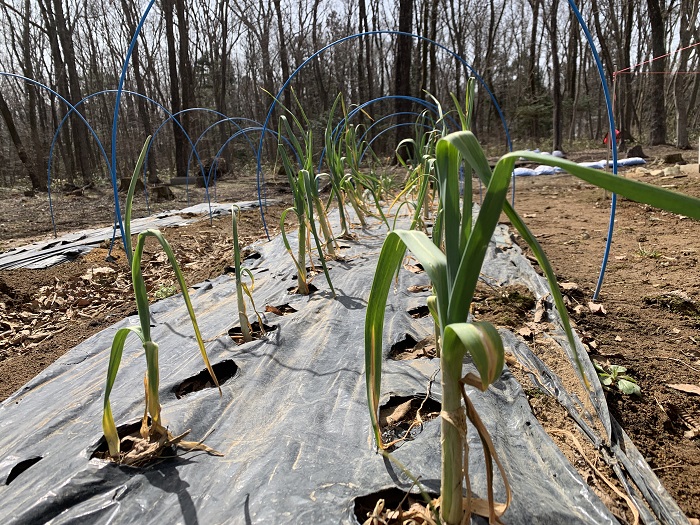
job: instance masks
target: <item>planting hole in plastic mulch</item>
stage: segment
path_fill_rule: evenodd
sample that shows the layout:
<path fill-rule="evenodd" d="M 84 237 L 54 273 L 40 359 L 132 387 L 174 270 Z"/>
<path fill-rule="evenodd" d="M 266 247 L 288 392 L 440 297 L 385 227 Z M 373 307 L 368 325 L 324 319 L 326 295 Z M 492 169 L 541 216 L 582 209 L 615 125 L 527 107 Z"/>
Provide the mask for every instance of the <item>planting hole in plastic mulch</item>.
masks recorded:
<path fill-rule="evenodd" d="M 415 319 L 427 317 L 430 313 L 427 305 L 422 305 L 417 307 L 409 309 L 407 313 Z"/>
<path fill-rule="evenodd" d="M 316 268 L 306 267 L 306 275 L 307 281 L 316 276 L 324 273 L 321 267 Z M 298 274 L 296 273 L 291 276 L 291 280 L 298 280 Z M 331 267 L 326 267 L 329 272 L 334 268 Z"/>
<path fill-rule="evenodd" d="M 392 346 L 388 357 L 393 360 L 408 360 L 422 358 L 426 358 L 431 359 L 437 357 L 435 339 L 433 334 L 417 342 L 412 336 L 406 334 L 405 338 L 397 342 Z"/>
<path fill-rule="evenodd" d="M 408 493 L 397 488 L 389 488 L 367 495 L 354 498 L 354 513 L 358 523 L 370 525 L 378 524 L 395 525 L 401 525 L 408 523 L 419 525 L 436 522 L 431 512 L 426 506 L 426 502 L 421 494 Z M 437 494 L 427 493 L 427 496 L 433 500 L 437 498 Z"/>
<path fill-rule="evenodd" d="M 287 303 L 280 305 L 276 306 L 268 305 L 265 308 L 265 312 L 272 313 L 279 316 L 289 315 L 297 312 L 298 311 Z"/>
<path fill-rule="evenodd" d="M 8 475 L 5 482 L 5 485 L 8 485 L 24 472 L 42 459 L 42 456 L 36 456 L 20 461 L 14 466 L 13 466 Z"/>
<path fill-rule="evenodd" d="M 216 388 L 209 374 L 208 370 L 204 369 L 194 376 L 186 379 L 174 387 L 173 391 L 178 399 L 180 399 L 192 393 L 208 388 Z M 229 359 L 212 365 L 212 368 L 220 385 L 222 385 L 235 376 L 239 368 L 234 361 Z"/>
<path fill-rule="evenodd" d="M 267 333 L 277 329 L 277 325 L 268 325 L 263 322 L 263 329 L 261 330 L 259 322 L 257 321 L 251 324 L 251 330 L 252 340 L 257 340 L 263 338 Z M 228 334 L 234 341 L 238 345 L 242 345 L 246 343 L 239 325 L 228 330 Z"/>
<path fill-rule="evenodd" d="M 138 421 L 124 424 L 117 427 L 117 431 L 120 441 L 120 454 L 125 455 L 132 451 L 134 446 L 140 439 L 141 418 Z M 105 437 L 103 435 L 96 445 L 94 450 L 90 456 L 90 459 L 96 458 L 110 461 L 109 450 Z M 157 458 L 152 459 L 166 459 L 176 457 L 175 446 L 167 446 L 159 450 Z M 149 415 L 148 421 L 149 427 L 152 422 Z M 144 464 L 140 464 L 132 466 L 144 466 Z"/>
<path fill-rule="evenodd" d="M 295 294 L 303 295 L 307 295 L 305 294 L 299 294 L 297 285 L 286 289 L 291 295 L 297 295 Z M 309 292 L 308 296 L 309 295 L 318 291 L 317 287 L 311 283 L 307 283 L 307 285 Z"/>
<path fill-rule="evenodd" d="M 379 422 L 382 432 L 382 439 L 385 444 L 393 443 L 397 445 L 402 442 L 411 440 L 421 433 L 424 423 L 438 417 L 441 409 L 441 404 L 432 398 L 424 396 L 392 396 L 387 403 L 380 407 Z M 387 449 L 391 452 L 393 446 Z"/>

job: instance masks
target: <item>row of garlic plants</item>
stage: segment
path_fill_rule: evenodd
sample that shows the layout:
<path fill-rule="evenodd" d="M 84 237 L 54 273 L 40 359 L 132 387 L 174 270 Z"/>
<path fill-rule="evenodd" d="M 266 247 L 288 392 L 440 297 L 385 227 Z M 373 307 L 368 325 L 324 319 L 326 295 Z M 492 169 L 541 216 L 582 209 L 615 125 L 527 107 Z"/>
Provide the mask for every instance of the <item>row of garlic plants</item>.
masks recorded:
<path fill-rule="evenodd" d="M 278 151 L 292 190 L 294 204 L 281 216 L 282 239 L 297 268 L 299 293 L 308 293 L 307 258 L 314 247 L 331 290 L 335 293 L 325 261 L 338 255 L 337 239 L 351 235 L 346 209 L 348 201 L 363 226 L 368 215 L 377 216 L 389 229 L 381 251 L 368 301 L 365 328 L 365 365 L 368 408 L 376 446 L 387 455 L 379 426 L 379 403 L 381 388 L 383 329 L 388 293 L 408 249 L 420 261 L 432 283 L 432 295 L 427 300 L 435 325 L 440 362 L 442 395 L 441 428 L 441 495 L 435 518 L 445 524 L 459 524 L 474 511 L 495 523 L 507 508 L 511 496 L 505 474 L 487 430 L 466 393 L 467 385 L 483 391 L 500 377 L 504 364 L 504 347 L 498 331 L 489 323 L 469 321 L 469 311 L 486 252 L 500 215 L 504 212 L 534 253 L 549 282 L 553 299 L 572 349 L 576 350 L 568 316 L 553 270 L 537 240 L 505 198 L 515 162 L 520 157 L 546 165 L 557 166 L 580 179 L 633 200 L 700 220 L 700 200 L 688 196 L 577 165 L 568 161 L 529 152 L 513 152 L 502 157 L 492 171 L 482 148 L 469 129 L 473 89 L 471 83 L 464 109 L 456 104 L 462 130 L 448 135 L 442 113 L 429 133 L 423 132 L 424 120 L 416 128 L 416 137 L 399 146 L 410 146 L 414 154 L 406 184 L 399 197 L 412 196 L 413 216 L 408 230 L 392 229 L 384 204 L 390 197 L 390 185 L 385 177 L 359 167 L 363 145 L 357 141 L 357 128 L 349 125 L 340 130 L 341 136 L 333 135 L 332 120 L 339 107 L 346 114 L 341 98 L 336 100 L 324 134 L 328 173 L 314 173 L 313 138 L 308 119 L 300 110 L 301 119 L 287 108 L 280 119 Z M 133 193 L 147 147 L 142 150 L 127 197 L 126 236 L 140 325 L 118 330 L 111 349 L 105 392 L 103 426 L 112 459 L 135 463 L 144 458 L 123 456 L 109 401 L 128 333 L 135 333 L 141 340 L 146 354 L 146 406 L 140 433 L 143 440 L 163 446 L 175 444 L 215 452 L 201 444 L 182 441 L 185 435 L 173 436 L 161 423 L 159 398 L 158 345 L 151 339 L 148 303 L 140 263 L 145 239 L 152 235 L 161 243 L 176 274 L 193 326 L 202 357 L 217 387 L 216 378 L 208 360 L 182 274 L 166 240 L 156 229 L 140 233 L 133 255 L 129 233 Z M 470 493 L 467 451 L 467 420 L 474 425 L 484 445 L 488 490 L 487 501 L 476 500 Z M 252 300 L 251 291 L 243 285 L 234 209 L 233 225 L 239 317 L 245 341 L 250 337 L 250 326 L 242 297 L 244 293 Z M 284 228 L 285 216 L 293 212 L 298 217 L 298 244 L 295 256 Z M 493 461 L 497 466 L 506 486 L 506 502 L 498 505 L 493 498 Z M 473 221 L 472 172 L 486 189 L 477 217 Z M 334 235 L 327 213 L 333 201 L 337 204 L 340 220 L 340 235 Z M 318 191 L 320 179 L 330 178 L 331 193 L 325 204 Z M 469 354 L 478 374 L 463 372 L 465 356 Z M 582 381 L 587 387 L 598 378 L 586 378 L 579 360 L 576 364 Z M 465 173 L 462 199 L 460 195 L 460 172 Z M 432 233 L 426 233 L 431 210 L 433 222 Z M 289 153 L 300 161 L 296 165 Z"/>
<path fill-rule="evenodd" d="M 110 457 L 119 463 L 138 465 L 158 456 L 161 452 L 171 446 L 217 453 L 205 445 L 184 440 L 187 432 L 175 436 L 162 424 L 159 394 L 159 346 L 152 338 L 147 291 L 143 277 L 141 263 L 145 242 L 148 237 L 156 238 L 165 252 L 177 278 L 192 324 L 198 345 L 206 367 L 214 383 L 221 390 L 207 355 L 184 278 L 170 245 L 160 231 L 153 229 L 146 230 L 138 235 L 135 250 L 131 241 L 131 221 L 135 189 L 150 143 L 150 136 L 143 147 L 132 176 L 126 199 L 125 224 L 125 250 L 131 269 L 133 288 L 140 325 L 120 328 L 114 337 L 110 353 L 104 399 L 102 426 Z M 338 148 L 334 148 L 328 158 L 330 174 L 313 174 L 313 139 L 307 117 L 301 110 L 301 120 L 288 110 L 291 121 L 285 115 L 280 118 L 280 143 L 278 151 L 289 180 L 294 204 L 281 215 L 282 238 L 286 249 L 292 257 L 298 274 L 298 293 L 309 294 L 306 266 L 307 256 L 313 250 L 309 239 L 313 238 L 316 250 L 331 291 L 335 294 L 325 259 L 337 257 L 338 244 L 329 221 L 327 211 L 331 201 L 324 204 L 318 191 L 319 179 L 327 175 L 332 181 L 335 196 L 339 204 L 342 220 L 341 237 L 349 237 L 350 233 L 344 208 L 347 194 L 359 187 L 368 187 L 378 206 L 381 200 L 372 184 L 379 184 L 370 176 L 364 176 L 359 169 L 358 153 L 360 146 L 348 132 Z M 124 453 L 112 412 L 110 398 L 117 376 L 128 334 L 134 334 L 141 340 L 146 356 L 145 393 L 145 408 L 139 433 L 143 445 Z M 247 296 L 258 318 L 260 330 L 264 330 L 262 320 L 255 306 L 252 293 L 254 279 L 250 270 L 242 267 L 238 234 L 238 210 L 234 207 L 232 211 L 232 227 L 238 318 L 244 343 L 251 341 L 253 336 L 245 301 Z M 298 248 L 295 256 L 284 228 L 285 217 L 292 211 L 298 218 Z M 370 213 L 361 195 L 352 194 L 350 200 L 364 227 L 364 217 Z M 284 144 L 290 145 L 293 155 L 301 161 L 298 167 L 294 165 Z M 344 147 L 348 147 L 350 162 L 345 163 Z M 333 113 L 329 119 L 327 135 L 330 136 Z M 355 172 L 355 180 L 362 183 L 354 185 L 350 171 Z M 244 274 L 250 279 L 250 287 L 243 280 Z M 340 173 L 343 169 L 349 163 L 348 174 Z"/>

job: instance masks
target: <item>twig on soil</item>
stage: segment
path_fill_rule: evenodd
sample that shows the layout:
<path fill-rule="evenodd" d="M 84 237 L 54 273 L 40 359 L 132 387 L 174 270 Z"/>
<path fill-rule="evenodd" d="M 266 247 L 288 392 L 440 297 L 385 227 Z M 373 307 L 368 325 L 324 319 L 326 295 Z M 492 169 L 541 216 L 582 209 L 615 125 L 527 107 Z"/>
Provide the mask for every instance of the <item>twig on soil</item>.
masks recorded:
<path fill-rule="evenodd" d="M 656 396 L 655 394 L 653 397 L 659 407 L 661 408 L 662 412 L 668 416 L 668 414 L 666 410 L 663 406 L 659 401 Z"/>
<path fill-rule="evenodd" d="M 656 355 L 652 357 L 654 357 L 660 359 L 670 360 L 678 362 L 684 365 L 694 371 L 700 373 L 700 369 L 695 368 L 688 363 L 682 360 L 675 358 L 669 357 L 665 357 Z"/>
<path fill-rule="evenodd" d="M 656 472 L 657 471 L 672 468 L 682 468 L 684 467 L 683 463 L 679 461 L 679 462 L 664 466 L 653 468 L 651 469 Z"/>

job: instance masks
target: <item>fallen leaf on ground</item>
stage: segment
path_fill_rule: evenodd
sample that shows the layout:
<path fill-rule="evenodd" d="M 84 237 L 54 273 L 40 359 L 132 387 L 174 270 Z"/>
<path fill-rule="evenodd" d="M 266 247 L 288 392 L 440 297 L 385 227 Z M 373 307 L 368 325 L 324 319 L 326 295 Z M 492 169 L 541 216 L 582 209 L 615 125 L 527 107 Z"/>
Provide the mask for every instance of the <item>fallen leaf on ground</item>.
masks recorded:
<path fill-rule="evenodd" d="M 687 393 L 696 395 L 700 395 L 700 386 L 692 384 L 667 384 L 668 387 L 673 389 Z"/>
<path fill-rule="evenodd" d="M 588 307 L 592 313 L 596 314 L 605 315 L 608 313 L 602 304 L 598 304 L 591 301 L 588 303 Z"/>
<path fill-rule="evenodd" d="M 571 282 L 568 282 L 564 283 L 559 283 L 560 288 L 565 291 L 569 291 L 578 290 L 579 288 L 578 284 L 576 283 Z"/>
<path fill-rule="evenodd" d="M 529 338 L 532 337 L 533 333 L 528 327 L 523 327 L 518 330 L 519 335 L 520 335 L 525 338 Z"/>
<path fill-rule="evenodd" d="M 546 300 L 549 294 L 546 295 L 537 300 L 537 302 L 534 317 L 534 323 L 540 323 L 546 315 Z"/>

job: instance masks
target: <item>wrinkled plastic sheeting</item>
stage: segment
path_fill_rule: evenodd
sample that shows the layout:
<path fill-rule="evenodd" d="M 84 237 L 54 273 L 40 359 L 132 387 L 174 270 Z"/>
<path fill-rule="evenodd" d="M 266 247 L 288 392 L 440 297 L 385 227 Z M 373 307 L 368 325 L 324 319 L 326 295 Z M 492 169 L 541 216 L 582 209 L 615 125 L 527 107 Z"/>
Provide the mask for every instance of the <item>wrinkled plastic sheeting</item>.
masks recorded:
<path fill-rule="evenodd" d="M 269 314 L 266 321 L 278 328 L 263 339 L 237 347 L 226 333 L 237 317 L 234 281 L 227 275 L 201 285 L 192 298 L 212 363 L 233 359 L 239 368 L 237 375 L 222 386 L 223 397 L 211 387 L 177 400 L 172 389 L 204 368 L 179 294 L 152 306 L 153 338 L 160 345 L 161 395 L 164 421 L 175 434 L 191 428 L 190 440 L 206 438 L 206 444 L 226 454 L 222 458 L 194 452 L 141 469 L 120 466 L 89 457 L 101 435 L 102 396 L 111 340 L 117 328 L 137 322 L 130 318 L 84 341 L 0 405 L 0 521 L 4 523 L 143 523 L 146 512 L 148 522 L 199 523 L 354 523 L 354 498 L 393 486 L 412 488 L 405 474 L 377 454 L 371 442 L 364 373 L 363 329 L 366 300 L 385 230 L 374 227 L 358 241 L 346 241 L 345 260 L 329 262 L 338 297 L 333 299 L 321 274 L 314 279 L 319 291 L 308 297 L 289 294 L 287 289 L 295 285 L 293 266 L 279 238 L 260 247 L 260 257 L 249 264 L 255 276 L 255 297 L 257 306 L 289 304 L 298 312 L 281 317 Z M 613 516 L 579 476 L 532 415 L 523 390 L 506 368 L 501 378 L 484 393 L 471 391 L 470 395 L 493 438 L 512 487 L 515 499 L 504 518 L 509 524 L 617 523 Z M 425 302 L 426 294 L 407 293 L 408 286 L 427 283 L 427 277 L 402 271 L 390 298 L 384 335 L 385 351 L 408 334 L 419 340 L 433 332 L 429 319 L 412 319 L 407 310 Z M 137 420 L 143 409 L 142 381 L 146 362 L 136 338 L 129 338 L 111 400 L 118 425 Z M 426 395 L 439 399 L 438 360 L 387 361 L 384 368 L 382 404 L 392 395 Z M 440 491 L 439 418 L 426 423 L 416 439 L 405 443 L 393 454 L 431 491 Z M 472 427 L 469 432 L 471 486 L 478 497 L 486 497 L 485 472 L 481 443 Z M 505 500 L 503 484 L 496 480 L 496 500 Z M 16 469 L 25 460 L 32 466 L 22 473 Z"/>
<path fill-rule="evenodd" d="M 115 232 L 114 226 L 109 227 L 89 229 L 63 235 L 58 238 L 47 241 L 37 242 L 9 250 L 0 254 L 0 270 L 17 268 L 42 269 L 73 260 L 97 247 L 106 240 L 111 240 Z M 180 210 L 170 210 L 151 216 L 132 220 L 131 231 L 135 235 L 147 229 L 186 225 L 203 219 L 205 214 L 209 216 L 210 210 L 208 203 L 194 205 Z M 211 203 L 211 217 L 217 217 L 231 213 L 231 203 Z M 248 209 L 258 206 L 258 200 L 234 203 L 241 209 Z"/>

